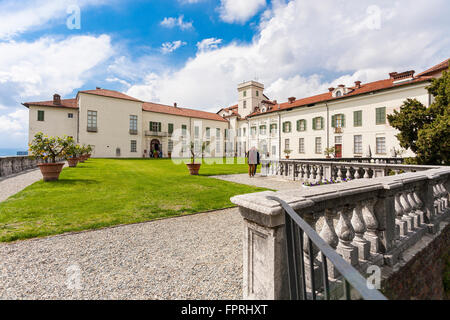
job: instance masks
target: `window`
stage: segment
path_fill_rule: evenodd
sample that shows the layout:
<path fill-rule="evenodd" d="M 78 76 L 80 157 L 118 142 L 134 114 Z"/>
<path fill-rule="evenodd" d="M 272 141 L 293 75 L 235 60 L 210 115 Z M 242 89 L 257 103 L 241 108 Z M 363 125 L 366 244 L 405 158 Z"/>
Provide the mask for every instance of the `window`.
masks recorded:
<path fill-rule="evenodd" d="M 257 128 L 258 127 L 255 126 L 251 127 L 251 135 L 254 136 L 255 136 L 257 132 Z"/>
<path fill-rule="evenodd" d="M 324 119 L 323 117 L 315 117 L 317 118 L 313 118 L 313 130 L 321 130 L 323 129 Z"/>
<path fill-rule="evenodd" d="M 130 115 L 130 134 L 137 134 L 137 123 L 138 117 L 135 115 Z"/>
<path fill-rule="evenodd" d="M 288 122 L 284 122 L 283 125 L 283 131 L 284 133 L 288 133 L 291 132 L 291 122 L 287 121 Z"/>
<path fill-rule="evenodd" d="M 239 137 L 241 137 L 242 131 L 241 127 L 240 129 L 239 127 L 237 135 Z"/>
<path fill-rule="evenodd" d="M 182 125 L 182 136 L 185 137 L 187 136 L 187 126 L 186 125 Z"/>
<path fill-rule="evenodd" d="M 246 97 L 246 90 L 244 90 L 243 93 L 243 97 Z"/>
<path fill-rule="evenodd" d="M 171 134 L 172 134 L 174 130 L 174 126 L 173 123 L 169 123 L 168 126 L 168 133 Z"/>
<path fill-rule="evenodd" d="M 259 91 L 257 89 L 256 91 L 256 95 L 258 98 L 259 94 Z"/>
<path fill-rule="evenodd" d="M 355 135 L 354 138 L 354 153 L 357 154 L 361 154 L 363 153 L 362 140 L 362 135 Z"/>
<path fill-rule="evenodd" d="M 73 118 L 73 113 L 68 113 L 68 118 Z"/>
<path fill-rule="evenodd" d="M 246 101 L 243 101 L 243 107 L 245 110 L 246 106 Z"/>
<path fill-rule="evenodd" d="M 200 127 L 196 126 L 194 128 L 194 136 L 195 138 L 199 138 L 199 128 Z"/>
<path fill-rule="evenodd" d="M 246 134 L 246 128 L 243 128 L 243 135 L 245 138 Z"/>
<path fill-rule="evenodd" d="M 385 124 L 386 122 L 386 108 L 384 107 L 379 107 L 381 108 L 376 108 L 376 123 L 377 125 L 381 124 Z"/>
<path fill-rule="evenodd" d="M 317 154 L 321 154 L 322 152 L 322 148 L 321 137 L 316 137 L 315 140 L 315 153 Z"/>
<path fill-rule="evenodd" d="M 220 139 L 220 128 L 216 128 L 216 139 Z"/>
<path fill-rule="evenodd" d="M 376 140 L 376 153 L 379 154 L 385 154 L 386 152 L 386 147 L 385 143 L 386 141 L 385 137 L 377 137 Z"/>
<path fill-rule="evenodd" d="M 270 127 L 270 132 L 273 136 L 274 135 L 277 133 L 277 124 L 271 124 Z"/>
<path fill-rule="evenodd" d="M 341 128 L 345 127 L 345 118 L 344 114 L 337 114 L 332 116 L 332 127 L 337 128 Z"/>
<path fill-rule="evenodd" d="M 289 139 L 285 139 L 285 150 L 289 150 L 290 144 L 290 143 Z"/>
<path fill-rule="evenodd" d="M 335 136 L 335 144 L 342 144 L 342 139 L 343 141 L 342 137 L 343 136 Z"/>
<path fill-rule="evenodd" d="M 276 146 L 272 146 L 272 156 L 275 156 L 277 152 L 276 151 Z"/>
<path fill-rule="evenodd" d="M 260 128 L 260 134 L 262 135 L 266 135 L 266 125 L 261 125 Z"/>
<path fill-rule="evenodd" d="M 94 111 L 88 110 L 87 128 L 88 131 L 95 132 L 97 131 L 97 111 Z"/>
<path fill-rule="evenodd" d="M 135 140 L 131 140 L 131 152 L 137 152 L 137 141 Z"/>
<path fill-rule="evenodd" d="M 359 111 L 354 111 L 354 125 L 355 127 L 359 127 L 362 126 L 362 112 L 361 110 Z"/>
<path fill-rule="evenodd" d="M 216 148 L 215 152 L 218 153 L 220 153 L 220 148 L 221 144 L 219 140 L 217 140 L 216 143 Z"/>
<path fill-rule="evenodd" d="M 38 110 L 37 117 L 37 121 L 44 121 L 44 111 L 40 110 Z"/>
<path fill-rule="evenodd" d="M 297 123 L 297 131 L 306 131 L 306 120 L 304 119 L 300 120 L 298 120 Z"/>
<path fill-rule="evenodd" d="M 337 97 L 338 97 L 342 96 L 342 92 L 341 91 L 337 91 L 335 95 Z"/>
<path fill-rule="evenodd" d="M 149 130 L 155 132 L 161 132 L 161 122 L 150 122 L 149 125 Z"/>
<path fill-rule="evenodd" d="M 210 128 L 208 127 L 206 127 L 206 138 L 208 138 L 209 140 L 210 136 Z"/>
<path fill-rule="evenodd" d="M 173 150 L 173 140 L 169 139 L 168 142 L 168 152 L 172 152 Z"/>
<path fill-rule="evenodd" d="M 305 142 L 304 138 L 299 138 L 299 153 L 305 153 Z"/>

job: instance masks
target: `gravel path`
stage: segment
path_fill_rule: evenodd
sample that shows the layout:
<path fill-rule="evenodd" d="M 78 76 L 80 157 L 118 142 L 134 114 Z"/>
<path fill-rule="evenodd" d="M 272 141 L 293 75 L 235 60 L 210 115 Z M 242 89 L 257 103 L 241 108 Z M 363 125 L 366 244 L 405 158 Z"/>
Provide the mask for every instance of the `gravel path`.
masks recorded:
<path fill-rule="evenodd" d="M 10 243 L 0 243 L 0 299 L 242 299 L 242 220 L 237 208 L 233 208 L 206 213 L 99 230 Z"/>
<path fill-rule="evenodd" d="M 291 181 L 284 179 L 280 177 L 261 177 L 258 173 L 252 178 L 249 177 L 248 174 L 235 174 L 231 175 L 222 175 L 210 176 L 214 178 L 237 183 L 244 184 L 276 190 L 290 190 L 300 188 L 302 188 L 302 182 L 298 181 Z"/>
<path fill-rule="evenodd" d="M 0 180 L 0 202 L 1 202 L 32 184 L 42 179 L 42 175 L 39 169 L 35 169 L 11 177 L 7 177 Z"/>

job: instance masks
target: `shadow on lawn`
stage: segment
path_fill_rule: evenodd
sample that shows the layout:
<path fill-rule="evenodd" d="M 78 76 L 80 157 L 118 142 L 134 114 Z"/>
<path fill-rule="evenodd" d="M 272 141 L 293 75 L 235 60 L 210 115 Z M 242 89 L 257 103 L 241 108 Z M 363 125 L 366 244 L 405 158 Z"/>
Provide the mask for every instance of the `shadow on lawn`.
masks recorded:
<path fill-rule="evenodd" d="M 96 180 L 88 179 L 60 179 L 56 181 L 47 182 L 50 183 L 64 186 L 65 185 L 78 185 L 82 184 L 87 185 L 99 184 L 100 182 Z"/>

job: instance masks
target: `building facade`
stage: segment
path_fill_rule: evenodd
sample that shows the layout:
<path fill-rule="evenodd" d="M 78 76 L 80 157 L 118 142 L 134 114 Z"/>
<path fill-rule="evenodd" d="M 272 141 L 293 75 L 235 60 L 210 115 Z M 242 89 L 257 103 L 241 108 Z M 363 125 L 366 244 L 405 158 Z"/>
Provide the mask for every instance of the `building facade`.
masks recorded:
<path fill-rule="evenodd" d="M 448 59 L 443 62 L 417 75 L 412 71 L 390 73 L 388 78 L 368 83 L 357 81 L 351 86 L 341 85 L 329 89 L 327 93 L 300 99 L 291 96 L 285 103 L 270 100 L 264 93 L 264 84 L 254 81 L 245 82 L 238 85 L 238 103 L 214 113 L 178 107 L 176 103 L 171 106 L 142 101 L 119 92 L 98 88 L 94 90 L 80 91 L 74 99 L 62 99 L 56 93 L 52 101 L 31 102 L 23 104 L 29 109 L 29 141 L 38 131 L 53 136 L 71 135 L 79 143 L 92 145 L 94 149 L 93 157 L 122 157 L 129 158 L 158 156 L 167 157 L 189 157 L 191 141 L 196 153 L 211 157 L 234 156 L 244 156 L 248 149 L 256 146 L 264 158 L 283 158 L 288 155 L 292 158 L 310 159 L 325 157 L 324 152 L 333 148 L 334 156 L 348 158 L 369 156 L 384 157 L 400 156 L 404 157 L 414 155 L 410 150 L 402 150 L 395 136 L 399 132 L 389 125 L 386 116 L 399 109 L 407 98 L 415 98 L 428 107 L 433 101 L 426 88 L 433 78 L 441 76 L 443 71 L 448 69 Z"/>

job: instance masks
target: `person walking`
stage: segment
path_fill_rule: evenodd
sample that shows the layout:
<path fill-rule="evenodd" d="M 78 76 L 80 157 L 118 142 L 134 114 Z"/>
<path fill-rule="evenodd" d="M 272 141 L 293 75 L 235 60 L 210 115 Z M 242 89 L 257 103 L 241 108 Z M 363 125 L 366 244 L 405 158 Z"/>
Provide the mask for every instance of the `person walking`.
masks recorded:
<path fill-rule="evenodd" d="M 257 155 L 257 159 L 256 163 L 253 168 L 252 176 L 255 176 L 257 169 L 257 168 L 260 163 L 260 154 L 258 150 L 256 150 Z"/>
<path fill-rule="evenodd" d="M 249 177 L 253 177 L 256 170 L 255 169 L 258 162 L 258 153 L 255 147 L 252 147 L 248 152 L 247 154 L 249 170 Z"/>

